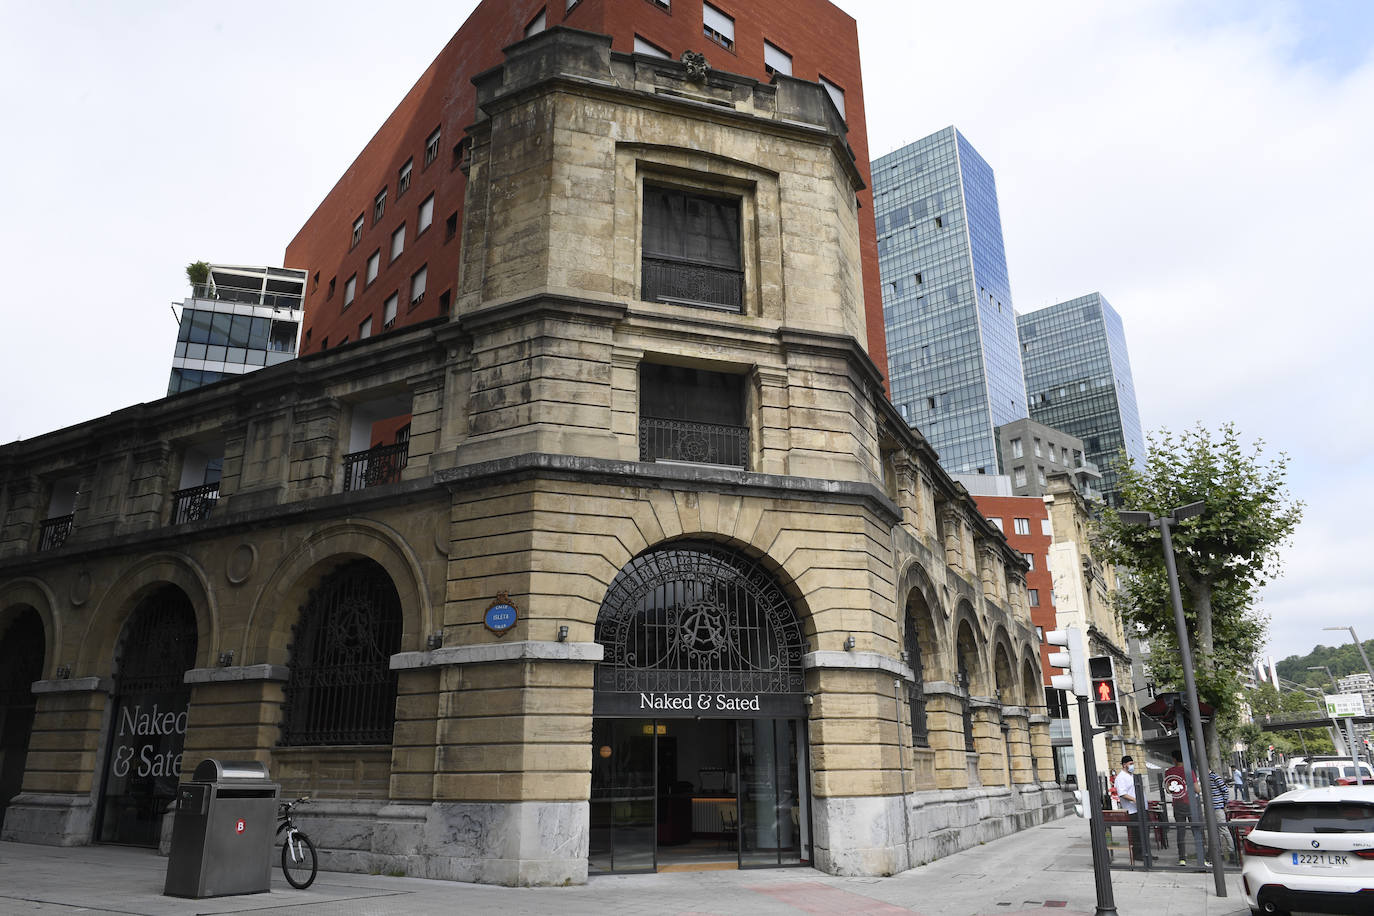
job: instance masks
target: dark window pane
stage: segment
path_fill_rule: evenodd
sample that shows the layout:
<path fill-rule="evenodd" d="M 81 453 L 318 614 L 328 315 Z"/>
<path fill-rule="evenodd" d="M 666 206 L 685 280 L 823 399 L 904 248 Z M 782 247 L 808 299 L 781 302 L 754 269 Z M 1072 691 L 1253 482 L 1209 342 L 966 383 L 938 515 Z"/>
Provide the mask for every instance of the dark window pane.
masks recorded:
<path fill-rule="evenodd" d="M 255 349 L 266 350 L 270 332 L 271 320 L 266 318 L 253 318 L 249 338 L 248 347 Z"/>
<path fill-rule="evenodd" d="M 191 314 L 191 327 L 188 339 L 191 343 L 208 344 L 211 326 L 212 313 L 198 310 L 193 310 Z"/>
<path fill-rule="evenodd" d="M 229 345 L 236 348 L 247 347 L 250 329 L 253 321 L 252 317 L 247 315 L 233 315 L 229 335 Z"/>
<path fill-rule="evenodd" d="M 212 317 L 211 334 L 209 344 L 227 346 L 229 341 L 229 337 L 233 316 L 225 313 L 214 313 Z"/>

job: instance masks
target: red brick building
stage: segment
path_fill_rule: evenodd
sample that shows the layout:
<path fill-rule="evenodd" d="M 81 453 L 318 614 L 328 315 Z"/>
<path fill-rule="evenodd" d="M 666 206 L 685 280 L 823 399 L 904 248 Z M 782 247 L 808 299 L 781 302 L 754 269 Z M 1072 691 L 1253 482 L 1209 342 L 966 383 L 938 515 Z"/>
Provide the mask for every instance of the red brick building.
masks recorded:
<path fill-rule="evenodd" d="M 431 64 L 287 246 L 284 264 L 309 271 L 300 354 L 305 355 L 449 313 L 457 278 L 459 234 L 466 181 L 463 168 L 465 128 L 476 119 L 473 77 L 502 61 L 501 49 L 543 29 L 562 26 L 611 35 L 613 51 L 657 54 L 677 59 L 687 50 L 703 52 L 711 68 L 769 81 L 776 70 L 826 85 L 849 127 L 849 141 L 865 183 L 871 185 L 856 22 L 828 0 L 497 0 L 483 0 Z M 869 355 L 886 376 L 886 356 L 871 189 L 860 191 L 860 240 Z"/>
<path fill-rule="evenodd" d="M 985 517 L 1002 530 L 1009 544 L 1027 558 L 1031 567 L 1027 574 L 1027 584 L 1032 622 L 1040 639 L 1041 666 L 1046 687 L 1051 675 L 1062 673 L 1061 669 L 1052 667 L 1047 663 L 1051 648 L 1044 642 L 1044 633 L 1056 629 L 1056 609 L 1054 604 L 1052 578 L 1048 563 L 1048 554 L 1052 539 L 1048 511 L 1042 497 L 1022 497 L 974 496 L 975 501 Z"/>

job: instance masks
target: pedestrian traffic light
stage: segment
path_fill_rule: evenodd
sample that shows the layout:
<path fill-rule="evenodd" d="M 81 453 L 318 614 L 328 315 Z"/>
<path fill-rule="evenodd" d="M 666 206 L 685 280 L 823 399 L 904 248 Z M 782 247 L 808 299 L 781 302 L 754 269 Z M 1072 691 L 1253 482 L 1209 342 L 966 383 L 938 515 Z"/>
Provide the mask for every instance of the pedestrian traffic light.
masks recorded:
<path fill-rule="evenodd" d="M 1046 633 L 1045 638 L 1047 644 L 1064 647 L 1065 651 L 1051 653 L 1048 657 L 1049 665 L 1063 669 L 1068 673 L 1051 676 L 1051 686 L 1085 698 L 1091 696 L 1086 665 L 1086 644 L 1081 630 L 1076 627 L 1067 627 Z"/>
<path fill-rule="evenodd" d="M 1121 717 L 1113 663 L 1111 656 L 1095 656 L 1088 659 L 1088 669 L 1091 680 L 1091 697 L 1094 706 L 1098 727 L 1121 725 Z"/>

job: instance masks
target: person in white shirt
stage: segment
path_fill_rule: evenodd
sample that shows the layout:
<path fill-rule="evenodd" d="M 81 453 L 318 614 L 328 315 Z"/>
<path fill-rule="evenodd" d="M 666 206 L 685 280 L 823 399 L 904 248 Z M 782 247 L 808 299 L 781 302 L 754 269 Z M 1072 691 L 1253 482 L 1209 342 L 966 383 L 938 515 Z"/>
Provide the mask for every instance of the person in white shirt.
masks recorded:
<path fill-rule="evenodd" d="M 1117 774 L 1114 786 L 1121 805 L 1128 815 L 1135 815 L 1138 810 L 1134 773 L 1135 767 L 1132 756 L 1127 755 L 1122 758 L 1122 770 Z M 1132 861 L 1137 857 L 1138 836 L 1136 826 L 1132 824 L 1127 827 L 1128 842 Z"/>

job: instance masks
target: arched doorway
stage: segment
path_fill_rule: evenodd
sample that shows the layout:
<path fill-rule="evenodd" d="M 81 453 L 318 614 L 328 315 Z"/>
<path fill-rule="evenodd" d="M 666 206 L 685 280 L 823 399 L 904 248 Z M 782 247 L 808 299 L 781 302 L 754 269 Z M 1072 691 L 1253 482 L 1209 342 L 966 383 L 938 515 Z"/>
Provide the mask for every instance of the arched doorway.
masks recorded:
<path fill-rule="evenodd" d="M 596 640 L 606 648 L 595 682 L 589 870 L 625 872 L 729 864 L 745 867 L 805 864 L 811 861 L 803 672 L 804 639 L 796 611 L 772 574 L 749 558 L 710 542 L 682 541 L 652 549 L 628 563 L 613 580 L 598 614 Z"/>
<path fill-rule="evenodd" d="M 31 684 L 41 678 L 45 659 L 45 644 L 43 624 L 36 610 L 26 607 L 15 616 L 0 636 L 0 827 L 3 827 L 5 812 L 10 802 L 21 790 L 27 752 L 36 706 Z"/>
<path fill-rule="evenodd" d="M 159 842 L 163 815 L 176 795 L 180 777 L 190 691 L 184 682 L 184 673 L 195 665 L 197 645 L 196 617 L 190 599 L 175 585 L 163 585 L 144 596 L 126 622 L 117 645 L 110 731 L 96 837 L 101 842 L 154 846 Z"/>

